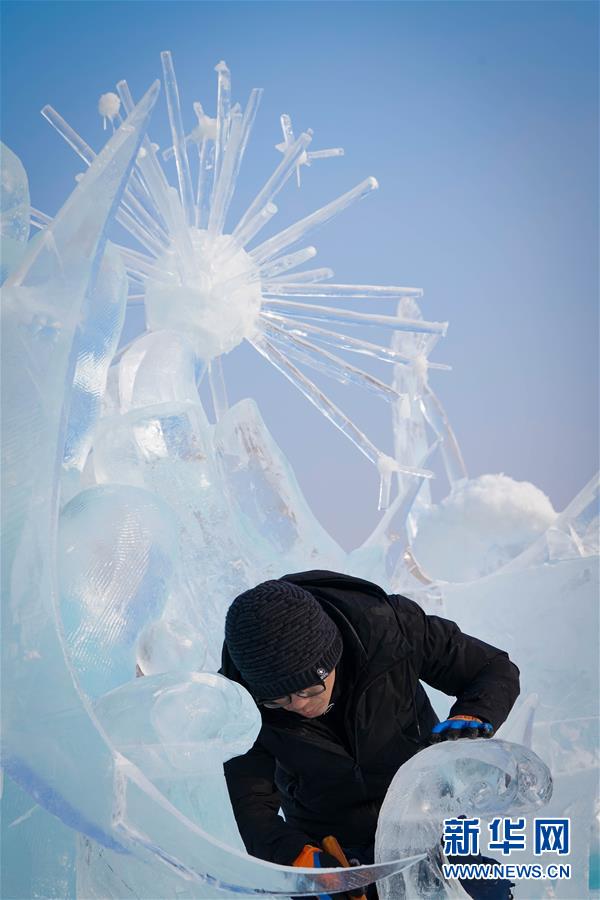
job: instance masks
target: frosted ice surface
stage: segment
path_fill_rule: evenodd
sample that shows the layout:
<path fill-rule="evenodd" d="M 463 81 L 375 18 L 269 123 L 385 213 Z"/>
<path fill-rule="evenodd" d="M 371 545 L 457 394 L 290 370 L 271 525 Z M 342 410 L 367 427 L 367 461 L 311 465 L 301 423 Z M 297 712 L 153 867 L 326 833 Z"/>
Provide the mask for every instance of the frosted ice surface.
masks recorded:
<path fill-rule="evenodd" d="M 157 85 L 136 106 L 125 81 L 116 86 L 126 119 L 98 155 L 53 109 L 45 115 L 90 168 L 54 220 L 35 214 L 45 228 L 27 245 L 27 180 L 16 156 L 2 157 L 13 183 L 1 224 L 26 250 L 12 262 L 3 297 L 3 648 L 5 807 L 16 814 L 1 826 L 11 848 L 22 834 L 23 852 L 11 858 L 11 880 L 23 895 L 72 896 L 75 846 L 66 827 L 78 834 L 77 893 L 81 898 L 261 896 L 311 895 L 358 886 L 407 868 L 411 899 L 432 895 L 441 812 L 500 814 L 511 808 L 528 809 L 549 800 L 547 763 L 556 785 L 547 813 L 572 815 L 582 836 L 572 857 L 576 878 L 552 885 L 556 896 L 584 896 L 597 764 L 597 478 L 557 518 L 536 490 L 493 475 L 471 481 L 446 413 L 429 383 L 432 370 L 449 368 L 429 359 L 447 324 L 423 319 L 419 288 L 327 283 L 331 269 L 300 269 L 315 253 L 304 237 L 377 187 L 372 177 L 265 240 L 261 233 L 278 211 L 274 201 L 301 164 L 338 151 L 309 151 L 311 131 L 294 138 L 290 119 L 283 116 L 283 156 L 238 223 L 226 231 L 229 206 L 262 92 L 253 90 L 244 109 L 232 102 L 230 70 L 218 64 L 216 118 L 193 105 L 203 127 L 187 135 L 171 55 L 162 54 L 178 190 L 170 186 L 146 131 Z M 217 676 L 225 613 L 233 596 L 253 584 L 286 571 L 320 567 L 345 570 L 412 595 L 429 611 L 455 618 L 463 629 L 508 650 L 521 667 L 525 698 L 499 735 L 518 741 L 461 742 L 428 749 L 399 770 L 382 814 L 377 842 L 388 863 L 331 873 L 276 866 L 248 856 L 242 848 L 222 776 L 222 759 L 249 746 L 258 726 L 257 708 L 244 690 Z M 224 357 L 244 340 L 258 351 L 375 465 L 381 478 L 380 505 L 389 508 L 361 547 L 347 556 L 318 522 L 253 398 L 229 405 Z M 327 395 L 325 379 L 387 400 L 393 439 L 390 455 Z M 476 495 L 479 543 L 451 569 L 442 554 L 448 532 L 466 534 Z M 117 353 L 127 291 L 130 302 L 145 303 L 148 331 Z M 451 493 L 438 507 L 431 507 L 428 465 L 439 452 Z M 106 240 L 114 219 L 128 231 L 136 246 L 110 246 Z M 197 384 L 207 380 L 213 405 L 206 411 Z M 373 359 L 388 369 L 386 380 L 368 372 Z M 433 696 L 441 715 L 447 715 L 448 699 Z M 53 830 L 51 812 L 63 825 Z"/>
<path fill-rule="evenodd" d="M 405 872 L 379 883 L 378 890 L 381 900 L 405 900 L 466 896 L 460 885 L 445 881 L 441 871 L 442 855 L 440 846 L 444 819 L 460 816 L 477 817 L 484 822 L 496 816 L 521 816 L 536 811 L 546 805 L 552 793 L 552 779 L 549 769 L 534 753 L 523 746 L 502 741 L 478 739 L 443 743 L 419 752 L 401 767 L 390 785 L 380 812 L 375 843 L 375 857 L 378 862 L 388 859 L 398 853 L 410 855 L 426 852 L 426 858 Z"/>
<path fill-rule="evenodd" d="M 2 239 L 2 257 L 0 265 L 0 284 L 4 282 L 8 274 L 17 264 L 24 254 L 29 236 L 30 226 L 30 201 L 27 175 L 19 158 L 4 144 L 0 142 L 0 177 L 1 181 L 0 200 L 0 232 Z"/>
<path fill-rule="evenodd" d="M 103 120 L 103 127 L 106 128 L 106 121 L 107 119 L 112 122 L 118 117 L 120 109 L 121 101 L 117 94 L 112 92 L 108 92 L 100 96 L 98 104 L 98 111 Z"/>
<path fill-rule="evenodd" d="M 493 636 L 520 664 L 522 694 L 536 693 L 539 699 L 535 725 L 568 719 L 577 720 L 594 717 L 597 711 L 598 635 L 598 562 L 591 557 L 565 561 L 556 566 L 542 566 L 518 572 L 500 571 L 491 577 L 465 585 L 446 585 L 443 590 L 444 602 L 441 612 L 456 621 L 468 633 L 477 634 L 482 640 L 491 641 Z M 545 760 L 549 745 L 537 747 L 534 741 L 534 748 Z M 516 624 L 514 616 L 515 606 L 520 611 Z M 577 754 L 577 742 L 570 750 Z"/>

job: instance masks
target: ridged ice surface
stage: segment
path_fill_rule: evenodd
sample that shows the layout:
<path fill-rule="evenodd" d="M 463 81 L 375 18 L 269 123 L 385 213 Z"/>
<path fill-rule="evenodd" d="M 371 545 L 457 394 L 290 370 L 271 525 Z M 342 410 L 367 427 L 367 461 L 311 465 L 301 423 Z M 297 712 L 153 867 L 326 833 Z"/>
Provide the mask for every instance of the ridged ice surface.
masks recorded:
<path fill-rule="evenodd" d="M 320 149 L 310 129 L 295 133 L 289 114 L 281 115 L 283 141 L 275 148 L 273 170 L 237 223 L 228 214 L 263 91 L 254 88 L 243 107 L 232 99 L 231 73 L 223 61 L 216 66 L 217 96 L 213 110 L 193 102 L 196 123 L 189 127 L 170 52 L 160 59 L 172 145 L 159 154 L 147 128 L 160 85 L 155 84 L 136 105 L 125 80 L 102 96 L 98 111 L 116 129 L 99 153 L 50 105 L 42 113 L 89 168 L 54 219 L 29 206 L 26 173 L 11 151 L 2 153 L 2 232 L 9 250 L 2 311 L 3 813 L 4 882 L 11 896 L 100 898 L 297 896 L 342 891 L 393 874 L 415 900 L 431 896 L 433 853 L 443 811 L 495 814 L 547 804 L 548 815 L 571 815 L 578 831 L 571 881 L 552 884 L 555 897 L 585 896 L 597 774 L 597 478 L 564 511 L 531 515 L 532 485 L 510 489 L 499 475 L 470 480 L 456 436 L 431 382 L 449 368 L 431 357 L 447 326 L 422 316 L 419 288 L 342 283 L 326 265 L 314 265 L 313 231 L 379 187 L 369 176 L 296 222 L 274 225 L 287 183 L 301 184 L 311 165 L 340 165 L 341 148 Z M 234 595 L 259 581 L 310 567 L 348 571 L 414 597 L 429 611 L 456 619 L 463 629 L 508 650 L 522 670 L 523 697 L 496 740 L 429 748 L 399 770 L 382 811 L 378 840 L 381 861 L 374 866 L 328 872 L 274 866 L 244 853 L 222 775 L 222 761 L 251 747 L 259 724 L 256 706 L 246 691 L 218 676 L 225 612 Z M 382 520 L 363 544 L 347 555 L 315 518 L 254 397 L 230 405 L 224 356 L 243 343 L 253 348 L 376 467 Z M 390 443 L 386 451 L 327 389 L 334 382 L 339 396 L 379 403 L 390 417 Z M 120 346 L 126 304 L 144 304 L 147 329 L 127 346 Z M 450 488 L 447 499 L 433 507 L 428 484 L 437 453 Z M 476 534 L 466 554 L 451 538 L 472 528 L 472 498 L 477 499 Z M 115 222 L 129 233 L 123 244 L 110 243 Z M 175 162 L 171 184 L 162 158 Z M 28 243 L 29 217 L 39 233 Z M 443 717 L 450 703 L 433 698 Z"/>

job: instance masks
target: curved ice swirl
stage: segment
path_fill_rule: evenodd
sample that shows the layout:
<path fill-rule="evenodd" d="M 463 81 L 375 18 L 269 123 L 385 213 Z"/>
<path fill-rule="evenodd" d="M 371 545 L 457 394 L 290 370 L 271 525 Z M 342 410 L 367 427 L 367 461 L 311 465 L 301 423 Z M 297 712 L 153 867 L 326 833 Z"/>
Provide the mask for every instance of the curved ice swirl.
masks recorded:
<path fill-rule="evenodd" d="M 379 900 L 427 900 L 467 896 L 458 882 L 447 881 L 442 877 L 441 866 L 443 860 L 441 840 L 444 819 L 462 816 L 481 818 L 482 822 L 496 816 L 521 816 L 546 804 L 552 795 L 552 779 L 549 769 L 533 751 L 521 745 L 499 740 L 476 739 L 442 743 L 420 752 L 399 769 L 390 786 L 380 812 L 375 844 L 375 860 L 380 862 L 402 855 L 427 854 L 426 858 L 412 867 L 378 884 Z"/>

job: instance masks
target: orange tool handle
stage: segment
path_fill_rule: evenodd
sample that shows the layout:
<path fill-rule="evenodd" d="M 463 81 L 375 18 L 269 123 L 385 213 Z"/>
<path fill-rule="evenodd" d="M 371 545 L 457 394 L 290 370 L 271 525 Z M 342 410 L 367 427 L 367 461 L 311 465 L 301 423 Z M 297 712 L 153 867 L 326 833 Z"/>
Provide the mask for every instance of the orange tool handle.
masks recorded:
<path fill-rule="evenodd" d="M 350 865 L 346 856 L 342 848 L 337 840 L 334 836 L 327 836 L 321 841 L 321 845 L 324 850 L 338 860 L 343 867 L 349 868 Z M 355 898 L 355 900 L 367 900 L 365 893 Z"/>

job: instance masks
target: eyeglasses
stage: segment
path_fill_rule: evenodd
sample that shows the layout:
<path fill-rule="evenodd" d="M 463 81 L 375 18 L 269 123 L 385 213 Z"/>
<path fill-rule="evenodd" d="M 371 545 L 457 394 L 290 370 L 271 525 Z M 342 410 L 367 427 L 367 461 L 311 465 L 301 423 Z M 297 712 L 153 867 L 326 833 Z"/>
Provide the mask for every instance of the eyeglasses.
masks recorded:
<path fill-rule="evenodd" d="M 298 697 L 304 699 L 308 699 L 321 695 L 326 689 L 326 685 L 323 683 L 308 689 L 295 692 L 284 697 L 273 700 L 264 700 L 258 701 L 259 705 L 269 709 L 281 709 L 291 705 L 293 697 Z M 325 678 L 331 673 L 327 673 L 324 677 Z"/>

